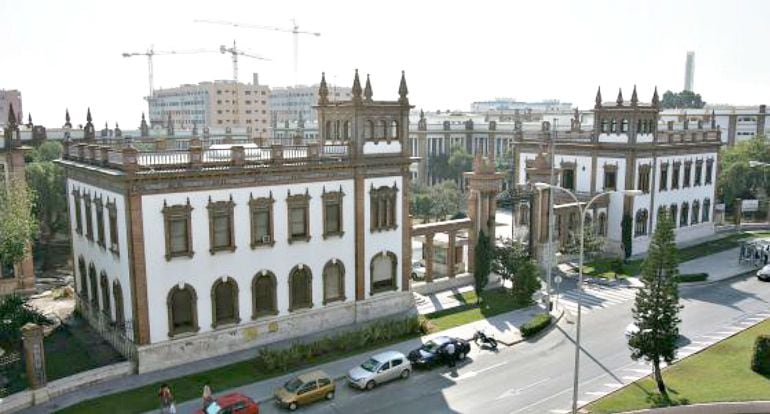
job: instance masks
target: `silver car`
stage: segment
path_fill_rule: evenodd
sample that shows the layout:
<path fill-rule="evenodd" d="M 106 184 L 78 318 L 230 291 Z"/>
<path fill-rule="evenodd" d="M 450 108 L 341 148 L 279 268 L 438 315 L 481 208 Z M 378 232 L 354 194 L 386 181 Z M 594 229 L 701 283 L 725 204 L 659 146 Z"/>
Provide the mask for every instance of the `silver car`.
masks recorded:
<path fill-rule="evenodd" d="M 405 379 L 409 378 L 412 370 L 411 364 L 404 354 L 394 351 L 386 351 L 373 356 L 360 365 L 350 370 L 347 377 L 348 383 L 352 386 L 359 389 L 371 390 L 378 385 L 398 378 Z"/>

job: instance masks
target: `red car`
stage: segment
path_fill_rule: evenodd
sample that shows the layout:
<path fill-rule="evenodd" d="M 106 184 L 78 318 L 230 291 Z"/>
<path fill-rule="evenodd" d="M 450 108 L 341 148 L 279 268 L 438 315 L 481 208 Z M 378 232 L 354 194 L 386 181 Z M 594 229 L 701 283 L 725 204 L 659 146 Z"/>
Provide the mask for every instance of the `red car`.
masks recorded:
<path fill-rule="evenodd" d="M 204 410 L 200 410 L 196 411 L 196 414 L 259 414 L 259 404 L 249 397 L 240 393 L 231 393 L 217 398 Z"/>

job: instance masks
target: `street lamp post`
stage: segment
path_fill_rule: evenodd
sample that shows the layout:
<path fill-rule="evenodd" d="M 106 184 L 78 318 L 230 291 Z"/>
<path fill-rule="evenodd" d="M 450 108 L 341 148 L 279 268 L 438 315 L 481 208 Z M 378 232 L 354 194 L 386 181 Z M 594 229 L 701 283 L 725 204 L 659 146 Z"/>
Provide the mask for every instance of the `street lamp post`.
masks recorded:
<path fill-rule="evenodd" d="M 576 340 L 575 341 L 575 356 L 573 382 L 573 390 L 572 413 L 577 414 L 577 406 L 579 375 L 579 364 L 581 333 L 581 325 L 583 281 L 584 253 L 584 226 L 586 213 L 592 204 L 601 197 L 615 193 L 622 193 L 629 196 L 635 196 L 643 193 L 639 190 L 608 191 L 597 194 L 590 199 L 583 207 L 576 195 L 571 191 L 565 188 L 559 186 L 542 183 L 538 183 L 534 186 L 539 190 L 547 189 L 556 190 L 560 190 L 569 195 L 574 201 L 579 211 L 580 223 L 579 262 L 579 271 L 577 303 Z M 552 204 L 554 198 L 551 196 Z"/>

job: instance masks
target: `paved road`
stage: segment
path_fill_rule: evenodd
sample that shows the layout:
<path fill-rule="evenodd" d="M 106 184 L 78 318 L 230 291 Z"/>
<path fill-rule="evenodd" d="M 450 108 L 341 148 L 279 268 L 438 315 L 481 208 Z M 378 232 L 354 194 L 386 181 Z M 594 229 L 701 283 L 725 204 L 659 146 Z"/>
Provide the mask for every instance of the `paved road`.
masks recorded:
<path fill-rule="evenodd" d="M 305 413 L 499 413 L 564 413 L 570 408 L 572 394 L 572 369 L 574 362 L 574 325 L 567 323 L 535 343 L 526 343 L 502 350 L 497 354 L 474 351 L 468 361 L 452 372 L 444 368 L 415 374 L 409 380 L 392 382 L 370 392 L 355 391 L 340 383 L 338 395 L 334 402 L 317 404 L 303 409 Z M 682 287 L 682 333 L 684 337 L 680 353 L 687 355 L 770 316 L 770 284 L 758 282 L 755 278 L 745 278 L 709 285 Z M 580 401 L 588 402 L 648 373 L 649 368 L 630 359 L 623 334 L 625 327 L 631 320 L 630 310 L 633 302 L 630 298 L 607 307 L 597 306 L 583 317 L 583 352 L 581 356 Z M 269 403 L 264 403 L 262 413 L 283 412 Z"/>

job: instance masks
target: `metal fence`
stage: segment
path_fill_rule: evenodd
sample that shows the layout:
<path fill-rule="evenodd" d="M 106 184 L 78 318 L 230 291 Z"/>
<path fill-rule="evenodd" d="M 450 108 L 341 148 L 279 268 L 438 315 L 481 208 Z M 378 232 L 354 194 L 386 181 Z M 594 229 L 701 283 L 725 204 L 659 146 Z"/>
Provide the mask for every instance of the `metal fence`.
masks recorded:
<path fill-rule="evenodd" d="M 134 337 L 133 321 L 126 321 L 122 326 L 112 321 L 110 317 L 76 294 L 77 305 L 81 314 L 98 333 L 102 337 L 106 340 L 122 355 L 127 359 L 132 361 L 136 360 L 136 347 L 133 341 Z"/>
<path fill-rule="evenodd" d="M 26 389 L 28 386 L 25 369 L 25 362 L 21 349 L 6 349 L 4 354 L 0 358 L 0 399 L 9 395 Z"/>

